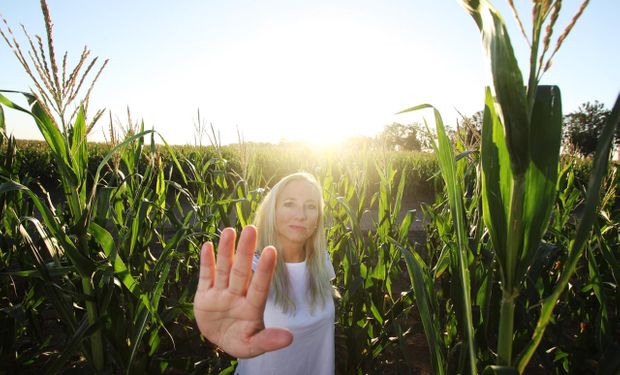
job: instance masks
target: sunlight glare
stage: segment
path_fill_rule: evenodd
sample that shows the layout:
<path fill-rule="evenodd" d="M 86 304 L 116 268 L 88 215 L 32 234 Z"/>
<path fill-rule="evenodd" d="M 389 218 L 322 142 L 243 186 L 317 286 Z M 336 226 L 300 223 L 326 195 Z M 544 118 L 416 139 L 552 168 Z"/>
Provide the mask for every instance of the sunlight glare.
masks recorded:
<path fill-rule="evenodd" d="M 398 71 L 415 68 L 416 60 L 409 52 L 397 47 L 398 41 L 386 34 L 385 27 L 378 25 L 372 29 L 352 19 L 327 13 L 319 17 L 310 15 L 305 18 L 269 26 L 242 43 L 227 47 L 216 61 L 207 62 L 212 66 L 202 70 L 205 79 L 204 86 L 211 89 L 207 96 L 202 92 L 203 100 L 213 108 L 212 112 L 225 112 L 234 117 L 245 138 L 276 142 L 281 140 L 304 141 L 313 144 L 334 144 L 354 135 L 375 135 L 383 126 L 391 121 L 391 116 L 399 109 L 404 97 L 410 97 L 411 84 L 396 76 Z M 235 108 L 232 103 L 246 103 L 244 108 Z M 386 59 L 392 60 L 386 70 Z"/>

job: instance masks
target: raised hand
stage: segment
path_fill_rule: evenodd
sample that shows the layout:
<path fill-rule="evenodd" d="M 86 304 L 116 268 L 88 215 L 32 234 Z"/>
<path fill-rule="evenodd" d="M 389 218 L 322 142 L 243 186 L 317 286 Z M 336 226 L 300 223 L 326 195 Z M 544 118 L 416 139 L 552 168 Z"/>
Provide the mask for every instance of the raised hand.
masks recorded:
<path fill-rule="evenodd" d="M 293 340 L 292 333 L 285 329 L 264 327 L 263 315 L 271 281 L 276 263 L 276 249 L 271 246 L 266 247 L 263 251 L 253 276 L 251 268 L 256 242 L 256 227 L 247 225 L 242 231 L 236 254 L 233 254 L 236 234 L 233 228 L 225 228 L 221 234 L 216 265 L 213 246 L 210 242 L 204 243 L 201 252 L 200 277 L 194 301 L 194 313 L 198 327 L 203 335 L 210 341 L 232 356 L 239 358 L 248 358 L 288 346 Z"/>

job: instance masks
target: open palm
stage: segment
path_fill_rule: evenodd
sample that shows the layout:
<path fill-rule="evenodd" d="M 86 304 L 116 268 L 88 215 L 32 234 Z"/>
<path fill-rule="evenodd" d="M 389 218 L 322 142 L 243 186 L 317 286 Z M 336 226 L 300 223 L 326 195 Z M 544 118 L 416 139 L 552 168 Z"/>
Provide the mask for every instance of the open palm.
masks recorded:
<path fill-rule="evenodd" d="M 263 318 L 265 306 L 276 262 L 276 250 L 271 246 L 264 248 L 253 276 L 251 268 L 256 241 L 256 227 L 248 226 L 242 230 L 236 254 L 234 248 L 236 234 L 233 228 L 227 228 L 222 231 L 216 263 L 212 243 L 208 242 L 203 245 L 201 252 L 200 277 L 194 301 L 194 313 L 198 327 L 204 336 L 230 355 L 240 358 L 248 358 L 288 346 L 294 338 L 289 330 L 278 328 L 265 328 Z"/>

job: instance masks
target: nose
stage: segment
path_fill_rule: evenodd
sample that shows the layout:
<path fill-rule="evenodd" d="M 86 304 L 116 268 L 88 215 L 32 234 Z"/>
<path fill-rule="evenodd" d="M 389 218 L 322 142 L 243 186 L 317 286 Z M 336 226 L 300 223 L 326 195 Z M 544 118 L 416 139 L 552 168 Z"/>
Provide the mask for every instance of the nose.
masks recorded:
<path fill-rule="evenodd" d="M 305 207 L 300 207 L 296 210 L 295 214 L 295 218 L 301 220 L 306 220 L 307 218 L 307 213 Z"/>

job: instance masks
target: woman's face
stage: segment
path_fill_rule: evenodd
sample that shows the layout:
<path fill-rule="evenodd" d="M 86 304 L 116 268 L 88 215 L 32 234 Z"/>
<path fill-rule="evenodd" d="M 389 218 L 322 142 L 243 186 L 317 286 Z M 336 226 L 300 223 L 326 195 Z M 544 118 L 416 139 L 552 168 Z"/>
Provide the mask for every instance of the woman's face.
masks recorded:
<path fill-rule="evenodd" d="M 303 246 L 307 240 L 311 237 L 316 229 L 319 220 L 320 200 L 319 194 L 315 187 L 310 183 L 304 180 L 294 180 L 286 185 L 281 191 L 276 202 L 276 211 L 275 215 L 276 223 L 276 228 L 279 244 L 285 248 L 289 246 Z"/>

